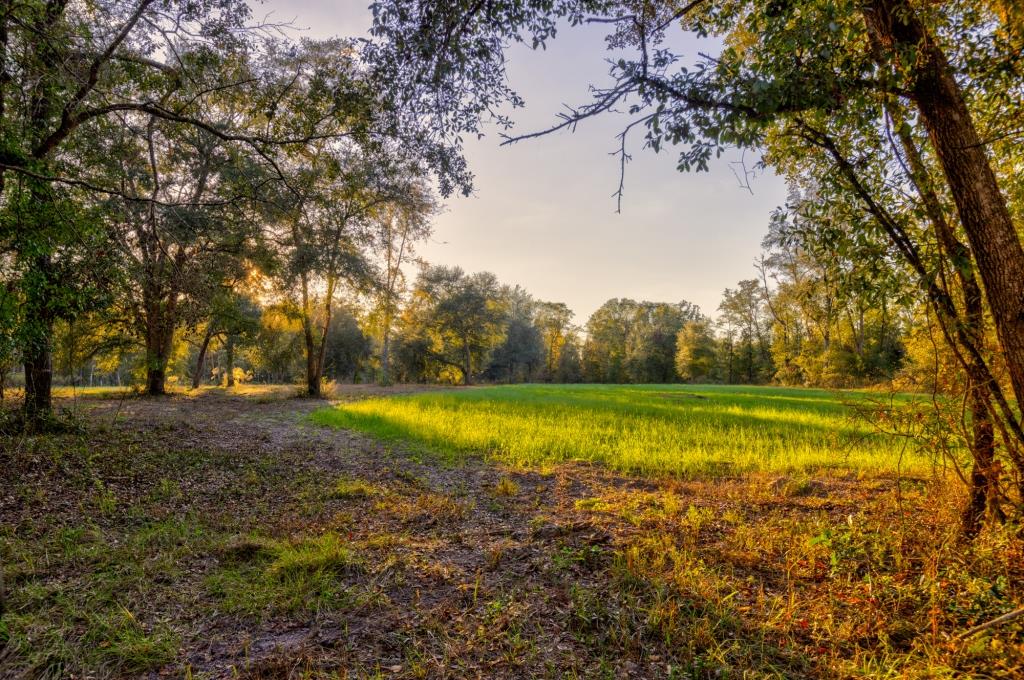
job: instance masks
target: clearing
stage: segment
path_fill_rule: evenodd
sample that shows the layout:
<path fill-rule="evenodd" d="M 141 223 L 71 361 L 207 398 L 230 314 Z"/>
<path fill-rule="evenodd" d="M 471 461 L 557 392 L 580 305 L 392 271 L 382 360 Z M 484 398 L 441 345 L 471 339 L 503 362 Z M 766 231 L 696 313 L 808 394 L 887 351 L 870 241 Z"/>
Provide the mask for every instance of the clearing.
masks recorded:
<path fill-rule="evenodd" d="M 421 388 L 343 388 L 338 409 L 324 410 L 325 402 L 292 398 L 290 388 L 200 391 L 196 396 L 148 399 L 99 393 L 65 401 L 80 426 L 60 435 L 3 437 L 0 456 L 6 482 L 0 494 L 0 549 L 6 593 L 0 625 L 0 677 L 149 677 L 238 678 L 329 677 L 885 677 L 975 675 L 1019 677 L 1024 659 L 1019 622 L 960 641 L 955 634 L 1020 605 L 1024 597 L 1024 553 L 1020 539 L 993 531 L 967 547 L 954 542 L 949 497 L 960 490 L 899 442 L 876 437 L 833 394 L 811 390 L 584 386 L 425 391 Z M 903 474 L 891 468 L 903 452 Z M 318 423 L 366 429 L 371 435 Z"/>

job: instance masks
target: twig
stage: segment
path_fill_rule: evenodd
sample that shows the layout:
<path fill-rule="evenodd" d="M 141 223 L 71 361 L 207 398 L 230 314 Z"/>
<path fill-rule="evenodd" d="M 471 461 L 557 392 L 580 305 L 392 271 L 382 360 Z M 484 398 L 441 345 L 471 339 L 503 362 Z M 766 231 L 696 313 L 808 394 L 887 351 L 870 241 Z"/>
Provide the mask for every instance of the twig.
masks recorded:
<path fill-rule="evenodd" d="M 1014 620 L 1024 615 L 1024 606 L 993 619 L 987 622 L 971 628 L 964 632 L 957 635 L 955 639 L 960 640 L 964 640 L 988 629 Z"/>

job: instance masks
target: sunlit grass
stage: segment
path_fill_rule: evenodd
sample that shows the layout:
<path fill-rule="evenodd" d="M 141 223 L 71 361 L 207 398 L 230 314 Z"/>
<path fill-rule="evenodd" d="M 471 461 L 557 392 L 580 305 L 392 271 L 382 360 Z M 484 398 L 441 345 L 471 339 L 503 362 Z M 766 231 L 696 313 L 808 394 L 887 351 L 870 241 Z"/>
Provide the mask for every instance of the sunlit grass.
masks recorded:
<path fill-rule="evenodd" d="M 484 453 L 513 464 L 534 465 L 576 460 L 599 463 L 622 471 L 686 476 L 764 471 L 778 472 L 830 468 L 885 472 L 922 472 L 931 462 L 901 439 L 882 435 L 848 404 L 869 398 L 867 393 L 764 387 L 658 385 L 626 386 L 584 385 L 521 385 L 445 391 L 364 400 L 314 412 L 313 419 L 318 423 L 363 431 L 384 439 L 411 442 L 450 455 Z"/>

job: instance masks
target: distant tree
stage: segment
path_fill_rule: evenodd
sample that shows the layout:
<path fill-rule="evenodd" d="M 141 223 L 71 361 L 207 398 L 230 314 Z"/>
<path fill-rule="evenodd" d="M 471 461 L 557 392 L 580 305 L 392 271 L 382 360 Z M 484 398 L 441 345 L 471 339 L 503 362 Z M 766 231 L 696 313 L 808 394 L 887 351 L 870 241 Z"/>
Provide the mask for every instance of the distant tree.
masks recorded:
<path fill-rule="evenodd" d="M 524 290 L 517 286 L 504 292 L 504 305 L 507 311 L 503 339 L 492 351 L 487 377 L 508 382 L 528 381 L 534 378 L 543 362 L 545 350 L 541 331 L 535 324 L 537 304 Z"/>
<path fill-rule="evenodd" d="M 361 369 L 371 353 L 371 340 L 363 331 L 353 309 L 342 307 L 332 317 L 331 324 L 327 331 L 324 373 L 338 381 L 355 382 Z"/>
<path fill-rule="evenodd" d="M 727 328 L 726 333 L 729 338 L 729 380 L 740 380 L 745 383 L 754 384 L 769 380 L 774 372 L 769 349 L 768 318 L 761 285 L 759 281 L 752 279 L 740 281 L 736 289 L 726 289 L 719 309 L 720 317 L 719 322 Z M 732 342 L 733 333 L 736 339 Z"/>
<path fill-rule="evenodd" d="M 228 304 L 221 308 L 216 322 L 219 328 L 223 343 L 225 385 L 230 388 L 235 385 L 236 352 L 239 347 L 250 344 L 258 339 L 261 326 L 260 322 L 262 314 L 261 308 L 253 298 L 239 293 L 232 293 L 228 299 Z"/>
<path fill-rule="evenodd" d="M 292 306 L 285 303 L 278 303 L 265 306 L 262 311 L 258 335 L 248 350 L 256 376 L 268 382 L 291 383 L 297 380 L 304 372 L 302 325 Z"/>
<path fill-rule="evenodd" d="M 539 301 L 536 307 L 534 322 L 540 333 L 544 347 L 544 365 L 543 380 L 552 381 L 560 361 L 562 349 L 567 341 L 572 337 L 573 329 L 572 323 L 573 313 L 564 303 L 558 303 Z"/>
<path fill-rule="evenodd" d="M 613 299 L 608 301 L 591 316 L 587 323 L 587 338 L 583 348 L 583 367 L 586 380 L 596 382 L 668 383 L 676 379 L 675 362 L 677 334 L 687 321 L 700 317 L 700 309 L 688 302 L 672 303 L 638 302 L 627 299 Z"/>
<path fill-rule="evenodd" d="M 676 339 L 681 328 L 688 322 L 701 317 L 699 308 L 685 301 L 677 304 L 644 302 L 637 305 L 627 341 L 626 352 L 627 370 L 632 383 L 670 383 L 676 380 L 675 360 L 676 352 Z"/>
<path fill-rule="evenodd" d="M 616 298 L 607 301 L 591 315 L 586 324 L 586 341 L 583 348 L 582 357 L 584 377 L 588 382 L 618 383 L 629 382 L 629 375 L 627 368 L 627 342 L 636 318 L 637 304 L 634 300 Z"/>
<path fill-rule="evenodd" d="M 686 322 L 678 333 L 675 365 L 678 376 L 684 381 L 694 383 L 715 382 L 721 379 L 718 363 L 718 346 L 710 321 L 705 318 Z"/>
<path fill-rule="evenodd" d="M 583 366 L 580 353 L 578 340 L 574 335 L 570 335 L 564 342 L 558 357 L 558 362 L 553 375 L 553 381 L 557 383 L 569 384 L 582 382 L 584 378 Z"/>
<path fill-rule="evenodd" d="M 424 383 L 434 378 L 431 373 L 432 353 L 430 340 L 423 335 L 399 333 L 394 339 L 393 350 L 393 360 L 394 375 L 400 382 L 411 383 Z"/>
<path fill-rule="evenodd" d="M 419 337 L 429 341 L 429 358 L 431 362 L 456 370 L 463 383 L 468 385 L 473 382 L 476 370 L 483 366 L 490 352 L 502 340 L 506 313 L 501 287 L 493 274 L 484 272 L 468 275 L 459 267 L 428 266 L 419 274 L 406 317 L 406 338 Z"/>

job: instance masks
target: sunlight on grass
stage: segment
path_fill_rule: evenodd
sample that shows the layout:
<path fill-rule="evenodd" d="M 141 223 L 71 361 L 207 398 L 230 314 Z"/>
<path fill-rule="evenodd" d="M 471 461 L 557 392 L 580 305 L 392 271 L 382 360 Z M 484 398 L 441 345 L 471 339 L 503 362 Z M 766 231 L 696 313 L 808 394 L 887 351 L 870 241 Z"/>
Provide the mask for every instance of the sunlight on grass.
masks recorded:
<path fill-rule="evenodd" d="M 833 468 L 881 472 L 924 471 L 930 462 L 900 440 L 879 434 L 844 402 L 868 399 L 867 393 L 845 392 L 840 396 L 823 390 L 725 386 L 654 385 L 632 386 L 579 385 L 567 386 L 518 385 L 369 399 L 315 412 L 312 420 L 321 424 L 363 431 L 384 439 L 412 442 L 449 455 L 484 453 L 513 464 L 533 465 L 574 460 L 600 463 L 622 471 L 695 475 Z"/>

